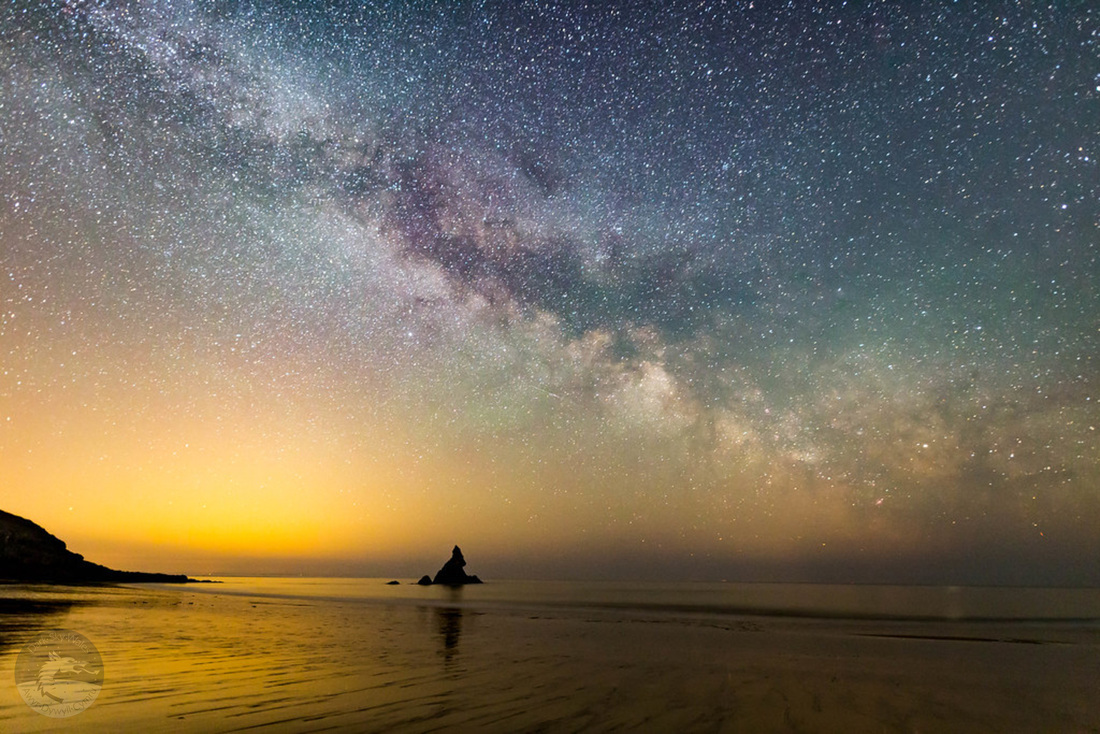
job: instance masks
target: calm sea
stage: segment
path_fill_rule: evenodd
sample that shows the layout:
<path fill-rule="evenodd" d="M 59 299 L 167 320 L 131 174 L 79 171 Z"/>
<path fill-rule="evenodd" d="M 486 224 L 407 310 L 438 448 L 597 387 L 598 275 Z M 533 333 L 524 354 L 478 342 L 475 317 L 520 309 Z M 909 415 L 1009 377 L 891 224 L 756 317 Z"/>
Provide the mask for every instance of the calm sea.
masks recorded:
<path fill-rule="evenodd" d="M 226 578 L 217 587 L 190 587 L 197 591 L 273 598 L 439 606 L 474 609 L 502 609 L 605 610 L 635 612 L 871 619 L 982 620 L 1100 620 L 1100 588 L 1041 588 L 719 583 L 691 582 L 659 583 L 648 582 L 500 581 L 457 588 L 421 587 L 407 581 L 389 586 L 386 579 L 292 578 Z"/>
<path fill-rule="evenodd" d="M 457 589 L 386 584 L 387 579 L 225 578 L 219 584 L 94 587 L 0 586 L 0 732 L 73 731 L 355 731 L 502 731 L 836 731 L 1098 731 L 1100 722 L 1100 590 L 679 583 L 601 583 L 498 581 Z M 56 658 L 46 658 L 44 643 L 68 630 L 94 646 L 95 655 L 70 647 Z M 65 668 L 70 656 L 85 656 L 87 665 Z"/>

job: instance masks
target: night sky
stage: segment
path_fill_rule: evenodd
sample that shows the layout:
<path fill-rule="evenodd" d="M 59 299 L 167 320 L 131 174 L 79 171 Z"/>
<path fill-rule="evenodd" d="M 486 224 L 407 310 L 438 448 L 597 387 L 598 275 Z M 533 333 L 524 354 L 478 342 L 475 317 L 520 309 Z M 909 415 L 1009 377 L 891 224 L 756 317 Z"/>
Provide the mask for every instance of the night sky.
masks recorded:
<path fill-rule="evenodd" d="M 0 507 L 37 521 L 91 560 L 128 568 L 190 572 L 395 574 L 433 572 L 457 541 L 480 576 L 1100 584 L 1100 12 L 1092 3 L 351 2 L 5 2 L 0 25 Z"/>

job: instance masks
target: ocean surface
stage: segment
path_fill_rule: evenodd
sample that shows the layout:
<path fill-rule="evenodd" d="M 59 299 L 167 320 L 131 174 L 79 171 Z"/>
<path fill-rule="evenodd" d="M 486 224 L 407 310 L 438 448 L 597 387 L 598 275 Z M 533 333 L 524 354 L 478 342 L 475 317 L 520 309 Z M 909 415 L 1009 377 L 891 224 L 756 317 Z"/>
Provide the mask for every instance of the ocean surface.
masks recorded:
<path fill-rule="evenodd" d="M 601 583 L 498 581 L 456 589 L 385 584 L 388 579 L 226 578 L 217 584 L 78 587 L 0 585 L 0 731 L 657 731 L 945 731 L 1100 731 L 1100 589 L 971 588 L 702 583 Z M 95 664 L 45 677 L 45 643 L 66 631 L 94 645 Z M 84 703 L 65 702 L 79 691 Z"/>

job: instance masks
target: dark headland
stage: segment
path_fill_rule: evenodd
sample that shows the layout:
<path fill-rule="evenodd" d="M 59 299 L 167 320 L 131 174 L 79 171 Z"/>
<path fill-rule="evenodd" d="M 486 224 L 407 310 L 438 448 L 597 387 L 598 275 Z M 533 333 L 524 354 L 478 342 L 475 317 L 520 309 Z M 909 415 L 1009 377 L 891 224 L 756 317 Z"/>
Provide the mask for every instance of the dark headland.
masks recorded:
<path fill-rule="evenodd" d="M 0 510 L 0 580 L 42 583 L 100 583 L 123 582 L 195 583 L 199 581 L 180 574 L 151 573 L 115 570 L 85 560 L 83 556 L 67 549 L 65 542 L 54 536 L 32 521 Z"/>
<path fill-rule="evenodd" d="M 421 585 L 431 585 L 436 584 L 440 585 L 457 586 L 469 584 L 479 584 L 483 582 L 475 575 L 468 575 L 464 569 L 466 562 L 460 548 L 456 545 L 452 552 L 452 556 L 437 573 L 433 579 L 425 574 L 417 583 Z"/>

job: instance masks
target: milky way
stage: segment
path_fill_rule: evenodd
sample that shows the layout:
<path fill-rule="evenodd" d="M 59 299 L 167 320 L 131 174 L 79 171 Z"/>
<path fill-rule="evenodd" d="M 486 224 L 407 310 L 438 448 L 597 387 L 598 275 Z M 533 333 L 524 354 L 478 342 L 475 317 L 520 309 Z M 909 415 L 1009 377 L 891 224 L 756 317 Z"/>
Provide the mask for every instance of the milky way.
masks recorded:
<path fill-rule="evenodd" d="M 59 525 L 109 555 L 163 547 L 216 559 L 273 555 L 352 564 L 478 541 L 502 564 L 555 550 L 543 573 L 580 573 L 598 552 L 608 568 L 708 576 L 1050 582 L 1100 581 L 1100 455 L 1098 393 L 1100 242 L 1100 16 L 1086 4 L 582 3 L 14 3 L 0 10 L 0 283 L 0 456 L 5 508 Z M 103 532 L 102 525 L 141 523 L 133 508 L 166 531 Z"/>

